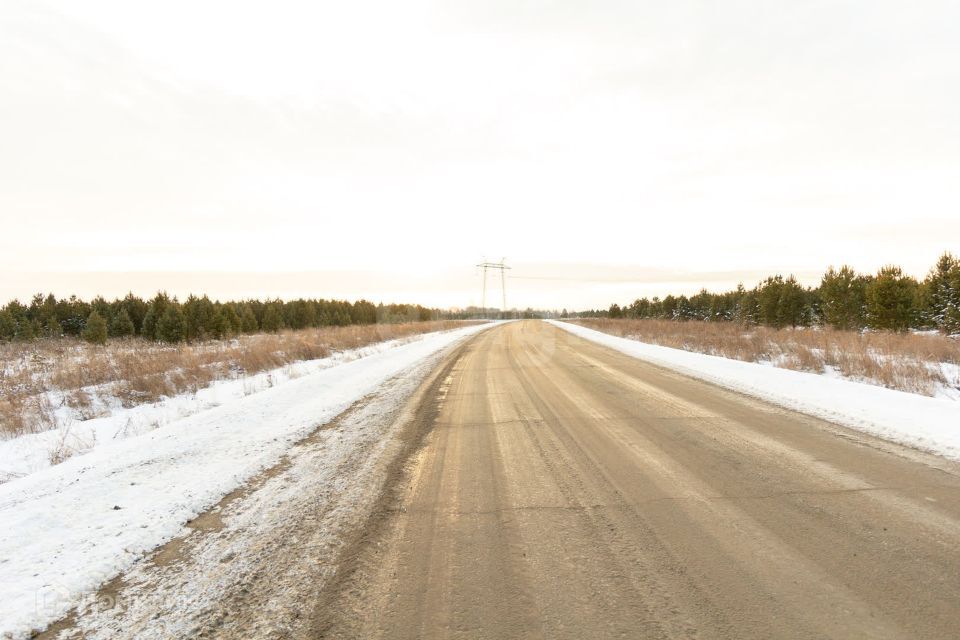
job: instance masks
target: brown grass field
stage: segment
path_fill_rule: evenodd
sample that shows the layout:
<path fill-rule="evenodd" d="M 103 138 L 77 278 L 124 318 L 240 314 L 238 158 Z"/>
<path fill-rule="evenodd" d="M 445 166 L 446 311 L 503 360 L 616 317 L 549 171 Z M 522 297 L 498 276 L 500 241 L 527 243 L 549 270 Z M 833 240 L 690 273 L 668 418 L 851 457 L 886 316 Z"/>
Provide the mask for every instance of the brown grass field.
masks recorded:
<path fill-rule="evenodd" d="M 139 339 L 112 340 L 105 346 L 90 345 L 75 339 L 44 339 L 29 343 L 0 343 L 0 439 L 57 428 L 53 403 L 62 401 L 82 417 L 94 417 L 95 399 L 116 401 L 128 407 L 203 388 L 216 380 L 239 378 L 302 361 L 326 357 L 333 353 L 392 339 L 401 339 L 428 332 L 458 328 L 466 324 L 461 320 L 334 327 L 241 336 L 233 339 L 188 345 L 164 345 Z"/>
<path fill-rule="evenodd" d="M 903 391 L 931 396 L 942 386 L 959 387 L 960 381 L 946 373 L 940 363 L 960 365 L 960 341 L 943 335 L 928 333 L 908 333 L 840 331 L 828 328 L 774 329 L 764 327 L 744 326 L 729 322 L 676 321 L 649 319 L 583 319 L 576 321 L 581 325 L 615 335 L 664 346 L 751 362 L 768 362 L 783 368 L 820 373 L 831 369 L 845 377 Z"/>

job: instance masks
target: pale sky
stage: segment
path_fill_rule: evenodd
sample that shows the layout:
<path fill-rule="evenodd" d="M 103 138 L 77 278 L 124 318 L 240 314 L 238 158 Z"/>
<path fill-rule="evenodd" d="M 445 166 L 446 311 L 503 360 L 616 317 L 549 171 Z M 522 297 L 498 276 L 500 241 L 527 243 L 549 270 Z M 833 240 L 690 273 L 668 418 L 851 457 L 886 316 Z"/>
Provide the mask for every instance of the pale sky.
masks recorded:
<path fill-rule="evenodd" d="M 480 303 L 479 261 L 505 258 L 512 266 L 507 305 L 585 308 L 651 295 L 754 284 L 762 275 L 793 272 L 811 284 L 828 264 L 848 263 L 867 272 L 892 262 L 921 277 L 943 250 L 960 251 L 960 4 L 954 1 L 585 1 L 229 2 L 101 0 L 0 0 L 0 299 L 27 298 L 36 291 L 106 295 L 204 292 L 216 297 L 330 296 L 457 306 Z"/>

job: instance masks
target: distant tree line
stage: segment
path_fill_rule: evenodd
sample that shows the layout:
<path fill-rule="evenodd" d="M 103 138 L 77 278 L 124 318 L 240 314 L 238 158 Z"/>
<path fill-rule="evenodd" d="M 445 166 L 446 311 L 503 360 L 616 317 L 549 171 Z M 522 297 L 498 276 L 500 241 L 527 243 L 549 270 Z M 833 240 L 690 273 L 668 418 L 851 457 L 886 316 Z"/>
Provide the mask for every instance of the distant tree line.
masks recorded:
<path fill-rule="evenodd" d="M 76 336 L 101 345 L 109 338 L 136 336 L 167 343 L 192 342 L 258 332 L 276 332 L 282 329 L 423 321 L 447 317 L 446 312 L 417 305 L 401 304 L 376 304 L 363 300 L 354 302 L 318 299 L 278 300 L 212 301 L 206 296 L 189 296 L 184 302 L 161 292 L 148 301 L 129 293 L 125 298 L 111 301 L 98 297 L 88 302 L 74 296 L 59 299 L 52 295 L 36 294 L 27 306 L 15 300 L 0 309 L 0 341 L 29 341 L 42 337 Z"/>
<path fill-rule="evenodd" d="M 641 298 L 626 306 L 612 304 L 607 311 L 580 312 L 580 317 L 603 316 L 614 318 L 652 318 L 684 320 L 731 321 L 777 328 L 820 325 L 849 330 L 873 329 L 899 331 L 911 329 L 936 329 L 947 334 L 960 334 L 960 259 L 946 252 L 922 281 L 906 274 L 897 266 L 885 266 L 875 274 L 860 274 L 848 266 L 828 269 L 817 287 L 804 287 L 792 276 L 775 275 L 767 278 L 750 290 L 741 285 L 731 292 L 711 293 L 704 289 L 696 295 Z"/>
<path fill-rule="evenodd" d="M 498 319 L 502 320 L 517 319 L 541 319 L 549 317 L 559 317 L 558 312 L 545 310 L 534 309 L 530 307 L 521 310 L 516 308 L 505 310 L 498 308 L 491 307 L 485 308 L 474 306 L 469 306 L 464 309 L 453 310 L 444 312 L 445 317 L 449 319 Z"/>

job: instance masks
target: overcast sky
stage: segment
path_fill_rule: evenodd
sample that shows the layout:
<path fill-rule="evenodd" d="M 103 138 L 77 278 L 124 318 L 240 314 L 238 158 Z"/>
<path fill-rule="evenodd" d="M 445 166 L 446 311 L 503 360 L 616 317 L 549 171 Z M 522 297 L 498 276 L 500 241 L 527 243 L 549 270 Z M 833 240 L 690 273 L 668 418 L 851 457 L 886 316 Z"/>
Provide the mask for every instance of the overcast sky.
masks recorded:
<path fill-rule="evenodd" d="M 508 305 L 583 308 L 650 295 L 753 283 L 763 274 L 792 271 L 811 284 L 826 265 L 846 262 L 866 271 L 892 261 L 921 276 L 943 250 L 960 251 L 960 6 L 956 1 L 585 1 L 230 2 L 99 0 L 0 0 L 0 299 L 37 292 L 121 295 L 126 291 L 206 292 L 218 297 L 316 295 L 464 306 L 481 298 L 476 262 L 504 257 L 512 265 Z"/>

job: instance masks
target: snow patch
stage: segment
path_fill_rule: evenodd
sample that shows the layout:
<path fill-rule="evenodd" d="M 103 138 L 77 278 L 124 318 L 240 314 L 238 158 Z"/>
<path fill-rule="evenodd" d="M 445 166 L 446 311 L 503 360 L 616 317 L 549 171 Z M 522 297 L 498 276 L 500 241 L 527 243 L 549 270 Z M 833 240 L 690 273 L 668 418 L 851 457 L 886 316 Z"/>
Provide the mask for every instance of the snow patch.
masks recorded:
<path fill-rule="evenodd" d="M 181 394 L 152 403 L 129 407 L 122 407 L 117 400 L 92 409 L 101 416 L 89 419 L 78 419 L 70 408 L 52 392 L 47 394 L 50 406 L 58 407 L 53 413 L 59 428 L 43 432 L 24 435 L 0 441 L 0 482 L 27 476 L 50 466 L 52 461 L 86 453 L 103 444 L 140 435 L 184 418 L 283 384 L 291 380 L 305 376 L 348 362 L 386 351 L 421 338 L 414 336 L 381 342 L 335 353 L 329 357 L 293 363 L 271 370 L 234 379 L 218 380 L 195 392 Z M 101 402 L 95 388 L 88 388 L 89 395 Z"/>

